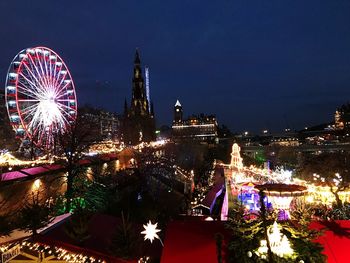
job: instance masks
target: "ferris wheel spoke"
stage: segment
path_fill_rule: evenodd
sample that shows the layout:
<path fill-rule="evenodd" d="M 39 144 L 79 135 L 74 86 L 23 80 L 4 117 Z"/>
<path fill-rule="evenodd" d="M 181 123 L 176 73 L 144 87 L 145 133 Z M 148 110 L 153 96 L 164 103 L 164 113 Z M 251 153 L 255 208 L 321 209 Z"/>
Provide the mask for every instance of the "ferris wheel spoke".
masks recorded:
<path fill-rule="evenodd" d="M 60 116 L 62 125 L 63 124 L 69 125 L 69 122 L 66 118 L 64 114 L 63 114 L 61 115 Z"/>
<path fill-rule="evenodd" d="M 46 131 L 43 129 L 38 128 L 37 130 L 36 128 L 35 135 L 37 138 L 38 144 L 41 145 L 42 145 L 44 137 L 45 137 Z"/>
<path fill-rule="evenodd" d="M 42 59 L 44 62 L 45 63 L 41 63 L 39 64 L 43 64 L 45 71 L 45 75 L 44 75 L 46 78 L 48 85 L 50 85 L 50 81 L 48 69 L 47 64 L 47 62 L 45 58 L 45 54 L 43 54 L 43 59 Z"/>
<path fill-rule="evenodd" d="M 67 90 L 65 89 L 63 90 L 62 90 L 58 93 L 56 99 L 57 97 L 57 101 L 61 101 L 63 99 L 68 98 Z M 69 101 L 69 99 L 65 99 L 68 101 Z"/>
<path fill-rule="evenodd" d="M 26 96 L 37 99 L 38 97 L 38 93 L 35 92 L 22 86 L 23 84 L 22 82 L 20 87 L 20 85 L 18 85 L 17 93 L 26 95 Z"/>
<path fill-rule="evenodd" d="M 34 105 L 30 106 L 26 108 L 21 111 L 22 120 L 24 121 L 26 120 L 34 114 L 37 109 L 37 107 L 36 109 L 37 105 Z"/>
<path fill-rule="evenodd" d="M 36 84 L 34 83 L 27 78 L 23 73 L 22 71 L 20 74 L 19 72 L 19 76 L 21 77 L 30 85 L 31 89 L 32 90 L 36 92 L 38 95 L 40 91 L 41 93 L 42 91 L 42 87 L 38 82 L 38 85 L 34 85 Z M 18 78 L 21 83 L 24 87 L 26 86 L 25 83 L 22 82 L 20 78 Z M 29 90 L 28 88 L 27 90 Z"/>
<path fill-rule="evenodd" d="M 35 87 L 38 89 L 40 87 L 42 91 L 42 86 L 44 85 L 41 78 L 39 77 L 41 76 L 32 57 L 30 57 L 30 58 L 31 63 L 29 63 L 31 69 L 32 77 L 36 79 L 38 85 L 37 86 L 39 87 Z"/>
<path fill-rule="evenodd" d="M 37 104 L 30 106 L 25 109 L 21 112 L 21 115 L 25 117 L 22 117 L 23 121 L 27 120 L 30 117 L 37 111 Z"/>
<path fill-rule="evenodd" d="M 18 82 L 19 86 L 18 88 L 26 90 L 30 90 L 32 94 L 37 93 L 37 92 L 35 88 L 36 87 L 33 87 L 31 83 L 27 82 L 24 78 L 18 78 Z"/>
<path fill-rule="evenodd" d="M 66 73 L 64 74 L 59 73 L 59 75 L 58 73 L 59 77 L 58 77 L 56 82 L 55 84 L 55 88 L 56 86 L 58 91 L 59 88 L 59 86 L 60 88 L 62 84 L 65 79 L 66 75 Z M 62 78 L 60 79 L 60 75 L 62 75 Z M 62 72 L 61 70 L 60 72 Z"/>
<path fill-rule="evenodd" d="M 51 80 L 52 86 L 55 86 L 56 78 L 57 64 L 56 65 L 57 61 L 57 55 L 56 57 L 53 61 L 52 63 L 54 66 L 52 68 L 52 76 L 51 74 L 52 78 L 52 82 Z M 50 63 L 51 65 L 51 62 Z"/>
<path fill-rule="evenodd" d="M 35 99 L 19 99 L 16 101 L 21 102 L 39 102 L 39 100 Z"/>
<path fill-rule="evenodd" d="M 72 116 L 68 113 L 70 112 L 64 109 L 65 108 L 60 107 L 61 111 L 65 113 L 61 115 L 61 116 L 65 119 L 66 123 L 69 123 L 66 117 L 66 116 L 70 116 L 68 117 Z"/>
<path fill-rule="evenodd" d="M 48 87 L 52 87 L 52 84 L 50 72 L 49 70 L 47 61 L 45 57 L 45 53 L 43 57 L 44 63 L 44 68 L 46 73 L 45 76 L 46 80 L 48 84 Z"/>
<path fill-rule="evenodd" d="M 22 116 L 25 116 L 22 118 L 24 122 L 26 120 L 30 117 L 32 117 L 34 120 L 33 115 L 34 117 L 37 111 L 37 105 L 35 105 L 35 107 L 27 109 L 24 112 L 23 110 Z"/>
<path fill-rule="evenodd" d="M 36 55 L 37 57 L 37 61 L 41 70 L 41 74 L 42 72 L 41 76 L 46 87 L 48 87 L 48 86 L 47 77 L 46 79 L 47 74 L 44 71 L 43 67 L 43 63 L 41 63 L 40 58 L 38 54 L 38 51 Z M 44 55 L 43 56 L 44 58 Z"/>
<path fill-rule="evenodd" d="M 53 70 L 52 63 L 50 59 L 51 53 L 49 55 L 48 65 L 49 63 L 49 75 L 50 85 L 54 86 L 54 79 Z"/>
<path fill-rule="evenodd" d="M 58 103 L 56 104 L 58 109 L 61 113 L 61 115 L 63 115 L 62 112 L 67 113 L 66 109 L 69 109 L 66 105 L 61 103 Z"/>
<path fill-rule="evenodd" d="M 21 112 L 22 119 L 23 121 L 27 121 L 28 119 L 29 118 L 33 116 L 37 110 L 37 107 L 29 108 L 29 107 L 27 108 Z"/>
<path fill-rule="evenodd" d="M 45 73 L 42 67 L 42 64 L 40 59 L 37 55 L 35 58 L 34 64 L 33 65 L 36 70 L 38 77 L 40 81 L 40 85 L 39 86 L 42 92 L 45 92 L 48 85 L 47 80 L 45 77 Z"/>
<path fill-rule="evenodd" d="M 40 113 L 37 109 L 34 114 L 32 119 L 31 119 L 29 123 L 28 127 L 31 131 L 33 128 L 34 127 L 36 127 L 40 129 L 40 127 L 43 123 L 43 121 L 40 117 Z"/>
<path fill-rule="evenodd" d="M 33 82 L 34 81 L 38 84 L 35 86 L 40 85 L 40 83 L 36 76 L 34 75 L 32 69 L 26 64 L 28 63 L 23 63 L 26 69 L 29 73 L 28 75 L 29 75 Z"/>
<path fill-rule="evenodd" d="M 57 96 L 60 97 L 66 95 L 65 93 L 67 88 L 71 83 L 71 80 L 68 80 L 70 81 L 66 81 L 68 82 L 66 83 L 58 89 Z"/>
<path fill-rule="evenodd" d="M 36 88 L 38 86 L 36 85 L 30 80 L 21 72 L 20 74 L 19 72 L 19 76 L 21 76 L 32 88 Z"/>
<path fill-rule="evenodd" d="M 57 104 L 59 108 L 60 107 L 62 110 L 66 109 L 70 110 L 74 110 L 75 111 L 74 109 L 64 104 L 60 103 Z"/>
<path fill-rule="evenodd" d="M 39 77 L 40 75 L 41 77 L 41 73 L 39 71 L 38 66 L 37 68 L 36 64 L 33 59 L 32 55 L 29 54 L 29 57 L 35 70 Z M 44 81 L 42 80 L 41 78 L 39 83 L 41 84 L 39 86 L 41 87 L 46 84 L 42 82 Z"/>

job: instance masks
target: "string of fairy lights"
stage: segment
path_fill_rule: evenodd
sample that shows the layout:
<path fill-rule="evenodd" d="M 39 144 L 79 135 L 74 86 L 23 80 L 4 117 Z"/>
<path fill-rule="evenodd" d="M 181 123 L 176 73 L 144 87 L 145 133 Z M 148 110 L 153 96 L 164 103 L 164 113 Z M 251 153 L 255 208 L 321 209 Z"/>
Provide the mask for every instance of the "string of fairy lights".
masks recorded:
<path fill-rule="evenodd" d="M 21 241 L 23 242 L 9 244 L 0 246 L 0 252 L 3 253 L 7 251 L 16 245 L 20 246 L 21 251 L 29 251 L 37 253 L 41 258 L 43 254 L 49 256 L 53 256 L 58 259 L 66 262 L 79 263 L 107 263 L 102 259 L 100 259 L 80 253 L 71 252 L 63 248 L 56 246 L 51 246 L 34 242 L 26 241 Z"/>

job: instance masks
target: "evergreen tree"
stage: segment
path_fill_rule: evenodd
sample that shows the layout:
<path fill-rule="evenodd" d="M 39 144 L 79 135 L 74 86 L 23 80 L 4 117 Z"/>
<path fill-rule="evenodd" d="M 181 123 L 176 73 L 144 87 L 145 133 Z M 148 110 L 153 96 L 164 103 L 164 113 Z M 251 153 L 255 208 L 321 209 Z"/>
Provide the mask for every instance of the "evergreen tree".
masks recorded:
<path fill-rule="evenodd" d="M 311 220 L 312 211 L 307 207 L 298 207 L 292 215 L 294 219 L 298 219 L 297 223 L 292 220 L 280 222 L 282 226 L 281 232 L 285 235 L 290 242 L 291 246 L 295 253 L 292 257 L 286 258 L 279 257 L 270 250 L 270 254 L 266 254 L 267 258 L 263 258 L 256 253 L 260 245 L 260 240 L 266 240 L 267 246 L 269 245 L 268 238 L 268 232 L 270 227 L 276 218 L 274 214 L 267 210 L 263 204 L 264 194 L 260 194 L 260 198 L 262 206 L 261 213 L 252 219 L 253 215 L 245 212 L 243 206 L 236 200 L 229 214 L 227 226 L 231 233 L 231 239 L 229 243 L 229 261 L 246 263 L 251 262 L 267 262 L 282 263 L 299 262 L 302 260 L 306 263 L 321 263 L 325 262 L 325 257 L 322 253 L 323 247 L 314 241 L 320 233 L 309 229 L 309 224 Z"/>
<path fill-rule="evenodd" d="M 47 226 L 53 219 L 52 214 L 52 207 L 46 201 L 42 202 L 39 198 L 39 192 L 37 193 L 32 193 L 32 196 L 31 200 L 26 202 L 23 208 L 19 211 L 18 222 L 17 222 L 20 229 L 27 231 L 31 231 L 33 235 L 36 235 L 38 230 L 43 227 Z"/>
<path fill-rule="evenodd" d="M 252 260 L 249 256 L 259 245 L 260 240 L 263 238 L 263 233 L 262 222 L 257 220 L 251 219 L 250 218 L 249 214 L 246 213 L 243 206 L 236 199 L 229 213 L 229 216 L 226 227 L 230 230 L 231 238 L 228 247 L 229 251 L 229 262 L 238 262 L 245 263 L 252 262 Z"/>
<path fill-rule="evenodd" d="M 122 222 L 118 225 L 114 234 L 110 248 L 111 253 L 119 257 L 126 258 L 124 259 L 132 258 L 132 256 L 136 254 L 135 253 L 136 246 L 139 240 L 134 228 L 133 224 L 129 221 L 129 216 L 125 217 L 123 212 L 122 210 L 121 216 Z"/>
<path fill-rule="evenodd" d="M 81 244 L 87 239 L 90 237 L 89 228 L 89 224 L 91 216 L 91 214 L 88 210 L 83 208 L 81 202 L 78 201 L 80 200 L 75 200 L 74 204 L 75 206 L 74 212 L 72 216 L 66 225 L 64 230 L 67 235 L 74 240 L 77 244 Z"/>

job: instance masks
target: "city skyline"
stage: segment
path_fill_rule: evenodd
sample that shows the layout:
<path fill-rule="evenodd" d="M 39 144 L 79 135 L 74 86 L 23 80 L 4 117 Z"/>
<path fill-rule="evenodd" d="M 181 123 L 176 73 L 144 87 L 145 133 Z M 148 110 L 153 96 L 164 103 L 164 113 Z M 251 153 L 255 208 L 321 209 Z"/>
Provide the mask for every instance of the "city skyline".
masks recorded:
<path fill-rule="evenodd" d="M 349 4 L 345 2 L 332 3 L 328 1 L 252 3 L 223 1 L 219 3 L 193 1 L 180 3 L 166 3 L 159 1 L 116 3 L 107 0 L 103 5 L 91 1 L 50 3 L 49 7 L 41 0 L 34 3 L 27 1 L 4 1 L 0 4 L 1 10 L 7 10 L 0 19 L 4 41 L 0 45 L 1 49 L 0 74 L 5 82 L 7 69 L 12 59 L 21 49 L 41 45 L 57 50 L 69 67 L 77 89 L 79 105 L 89 104 L 122 114 L 125 97 L 130 102 L 131 97 L 132 71 L 135 48 L 139 48 L 143 66 L 150 66 L 150 89 L 158 125 L 164 124 L 171 125 L 173 108 L 177 99 L 181 101 L 186 115 L 202 113 L 216 114 L 219 124 L 225 124 L 234 131 L 271 129 L 277 131 L 288 126 L 293 129 L 300 129 L 306 125 L 312 125 L 332 121 L 335 109 L 350 99 L 350 63 Z"/>

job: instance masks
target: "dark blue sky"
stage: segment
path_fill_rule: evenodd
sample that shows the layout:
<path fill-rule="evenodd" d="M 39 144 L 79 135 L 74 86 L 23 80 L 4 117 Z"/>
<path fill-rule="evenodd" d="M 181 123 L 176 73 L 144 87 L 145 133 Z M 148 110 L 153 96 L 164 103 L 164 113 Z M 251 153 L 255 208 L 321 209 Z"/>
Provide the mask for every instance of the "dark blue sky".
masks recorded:
<path fill-rule="evenodd" d="M 228 125 L 233 131 L 271 129 L 277 131 L 288 125 L 295 129 L 332 120 L 335 107 L 350 100 L 350 1 L 280 0 L 234 0 L 214 1 L 210 0 L 170 1 L 163 0 L 125 1 L 110 0 L 96 1 L 2 0 L 0 4 L 1 15 L 0 20 L 0 75 L 5 80 L 8 65 L 17 52 L 28 47 L 42 45 L 52 48 L 64 59 L 73 76 L 77 91 L 79 104 L 88 103 L 121 113 L 125 96 L 130 101 L 133 60 L 135 48 L 140 47 L 142 64 L 150 67 L 151 96 L 154 103 L 158 124 L 170 124 L 176 98 L 181 101 L 186 115 L 203 112 L 217 115 L 219 123 Z"/>

